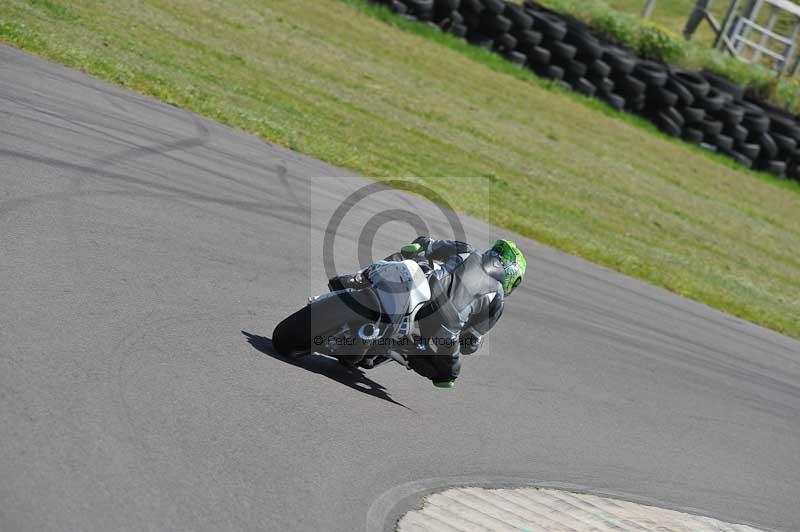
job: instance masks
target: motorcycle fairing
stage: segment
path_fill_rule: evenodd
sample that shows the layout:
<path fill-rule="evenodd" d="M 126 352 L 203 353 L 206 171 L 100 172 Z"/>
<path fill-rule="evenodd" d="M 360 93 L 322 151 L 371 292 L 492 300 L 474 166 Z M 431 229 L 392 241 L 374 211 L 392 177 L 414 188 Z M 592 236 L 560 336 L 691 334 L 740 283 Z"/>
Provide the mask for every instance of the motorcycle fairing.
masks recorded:
<path fill-rule="evenodd" d="M 431 297 L 431 293 L 427 278 L 419 265 L 413 260 L 401 261 L 379 261 L 370 268 L 368 278 L 378 294 L 382 312 L 394 324 L 392 334 L 396 333 L 401 324 L 406 334 L 413 330 L 413 319 L 416 314 Z"/>

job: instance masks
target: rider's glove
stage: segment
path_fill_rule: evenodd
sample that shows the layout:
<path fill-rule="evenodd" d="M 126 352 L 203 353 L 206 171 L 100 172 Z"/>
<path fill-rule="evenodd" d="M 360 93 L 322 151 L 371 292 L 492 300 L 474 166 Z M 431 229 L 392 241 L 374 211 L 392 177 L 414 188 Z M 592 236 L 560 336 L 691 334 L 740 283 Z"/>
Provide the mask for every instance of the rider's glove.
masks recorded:
<path fill-rule="evenodd" d="M 403 246 L 401 249 L 401 254 L 404 259 L 410 259 L 416 255 L 423 251 L 423 249 L 421 245 L 417 243 L 414 243 Z"/>
<path fill-rule="evenodd" d="M 347 289 L 347 288 L 358 289 L 363 288 L 369 285 L 369 281 L 362 272 L 359 272 L 354 275 L 343 275 L 334 277 L 329 279 L 328 286 L 331 292 Z"/>

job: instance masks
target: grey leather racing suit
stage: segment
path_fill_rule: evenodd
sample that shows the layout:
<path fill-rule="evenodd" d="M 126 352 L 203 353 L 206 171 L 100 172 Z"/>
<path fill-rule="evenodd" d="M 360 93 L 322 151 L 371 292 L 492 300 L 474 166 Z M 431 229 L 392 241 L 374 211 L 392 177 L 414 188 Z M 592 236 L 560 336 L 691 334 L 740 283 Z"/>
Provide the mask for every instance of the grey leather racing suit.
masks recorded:
<path fill-rule="evenodd" d="M 473 354 L 480 347 L 483 336 L 496 324 L 502 313 L 504 304 L 503 271 L 500 261 L 492 255 L 478 253 L 467 243 L 450 240 L 436 240 L 421 235 L 414 242 L 422 247 L 421 252 L 411 258 L 430 270 L 429 281 L 432 296 L 431 301 L 417 314 L 417 322 L 427 349 L 418 355 L 409 357 L 409 366 L 418 373 L 436 382 L 456 379 L 460 372 L 460 354 Z"/>

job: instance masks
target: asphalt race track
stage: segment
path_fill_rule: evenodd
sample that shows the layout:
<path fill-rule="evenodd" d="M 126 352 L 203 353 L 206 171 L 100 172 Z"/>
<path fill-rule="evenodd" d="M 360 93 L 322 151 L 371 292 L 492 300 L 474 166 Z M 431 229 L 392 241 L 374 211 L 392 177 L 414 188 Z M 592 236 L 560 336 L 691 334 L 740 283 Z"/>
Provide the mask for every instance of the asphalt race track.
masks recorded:
<path fill-rule="evenodd" d="M 468 358 L 455 390 L 439 390 L 394 363 L 361 375 L 317 355 L 292 364 L 269 353 L 272 326 L 326 286 L 319 251 L 330 214 L 349 193 L 369 182 L 285 149 L 5 47 L 0 51 L 0 531 L 192 531 L 351 531 L 384 529 L 423 492 L 453 484 L 541 484 L 615 495 L 778 531 L 800 531 L 800 343 L 519 237 L 532 272 L 509 304 L 483 355 Z M 367 219 L 391 209 L 417 212 L 435 236 L 453 236 L 437 209 L 418 197 L 383 191 L 349 212 L 336 233 L 337 267 L 343 271 L 357 265 L 356 243 Z M 414 236 L 415 228 L 395 221 L 378 228 L 372 250 L 377 257 Z M 485 247 L 500 231 L 462 215 L 466 236 Z"/>

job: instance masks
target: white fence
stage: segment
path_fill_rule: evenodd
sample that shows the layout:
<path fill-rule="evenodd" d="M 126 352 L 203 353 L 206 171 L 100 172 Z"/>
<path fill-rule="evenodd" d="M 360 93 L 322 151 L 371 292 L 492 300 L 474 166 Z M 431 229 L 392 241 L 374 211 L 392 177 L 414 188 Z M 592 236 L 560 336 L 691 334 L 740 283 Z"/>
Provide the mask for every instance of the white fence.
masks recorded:
<path fill-rule="evenodd" d="M 707 21 L 717 36 L 713 45 L 719 49 L 726 50 L 743 62 L 764 64 L 781 74 L 788 73 L 795 75 L 800 65 L 798 54 L 798 36 L 800 36 L 800 6 L 788 0 L 730 0 L 721 23 L 717 21 L 711 12 L 711 0 L 697 0 L 694 10 L 689 16 L 683 35 L 689 40 L 702 21 Z M 645 0 L 643 16 L 649 19 L 656 4 L 656 0 Z"/>

